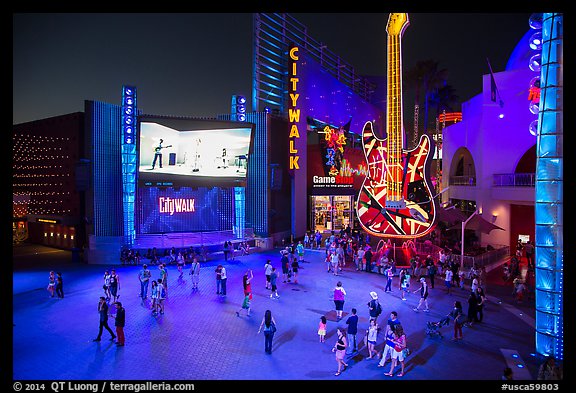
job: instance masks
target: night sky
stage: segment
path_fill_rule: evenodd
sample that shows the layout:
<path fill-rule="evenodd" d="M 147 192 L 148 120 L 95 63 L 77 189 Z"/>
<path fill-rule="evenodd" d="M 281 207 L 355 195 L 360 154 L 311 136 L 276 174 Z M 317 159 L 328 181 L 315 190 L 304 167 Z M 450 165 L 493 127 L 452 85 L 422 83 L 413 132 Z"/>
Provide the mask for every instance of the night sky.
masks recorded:
<path fill-rule="evenodd" d="M 122 84 L 136 85 L 138 92 L 138 105 L 145 113 L 184 116 L 213 116 L 230 111 L 231 96 L 237 93 L 251 98 L 252 67 L 252 13 L 184 13 L 180 14 L 160 13 L 121 14 L 107 13 L 22 13 L 13 15 L 13 125 L 84 110 L 84 99 L 120 104 Z M 403 73 L 419 61 L 433 59 L 449 71 L 447 83 L 454 87 L 462 102 L 481 92 L 483 74 L 489 73 L 486 57 L 490 60 L 494 72 L 504 71 L 508 59 L 518 42 L 529 29 L 529 13 L 436 13 L 409 13 L 410 24 L 402 37 Z M 308 34 L 353 66 L 360 75 L 386 75 L 387 13 L 292 13 L 294 17 L 308 28 Z M 405 101 L 405 111 L 413 111 L 412 102 Z"/>

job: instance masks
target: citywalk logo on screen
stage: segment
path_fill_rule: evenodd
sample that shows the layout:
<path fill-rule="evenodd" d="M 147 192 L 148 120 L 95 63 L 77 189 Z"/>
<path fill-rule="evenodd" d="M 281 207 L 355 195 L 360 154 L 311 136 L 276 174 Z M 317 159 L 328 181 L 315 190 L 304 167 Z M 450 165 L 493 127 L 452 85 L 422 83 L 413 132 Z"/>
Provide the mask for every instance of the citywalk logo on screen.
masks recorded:
<path fill-rule="evenodd" d="M 171 215 L 175 213 L 191 213 L 195 212 L 195 199 L 189 198 L 177 198 L 163 197 L 159 197 L 158 202 L 159 208 L 159 212 Z"/>

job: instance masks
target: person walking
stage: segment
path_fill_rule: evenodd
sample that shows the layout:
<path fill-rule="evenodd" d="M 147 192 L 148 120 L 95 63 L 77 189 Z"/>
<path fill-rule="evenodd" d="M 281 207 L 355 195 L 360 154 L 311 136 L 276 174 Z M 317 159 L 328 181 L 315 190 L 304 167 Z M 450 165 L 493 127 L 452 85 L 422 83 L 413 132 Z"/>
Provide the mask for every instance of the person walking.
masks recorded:
<path fill-rule="evenodd" d="M 182 253 L 183 252 L 178 252 L 176 259 L 177 268 L 179 273 L 179 278 L 181 279 L 183 276 L 183 270 L 185 266 L 185 259 Z"/>
<path fill-rule="evenodd" d="M 159 265 L 160 275 L 160 279 L 157 281 L 162 284 L 165 293 L 165 297 L 167 297 L 168 287 L 168 275 L 167 264 L 163 263 Z"/>
<path fill-rule="evenodd" d="M 222 293 L 222 288 L 221 290 L 222 284 L 221 275 L 223 266 L 220 264 L 216 267 L 215 271 L 216 275 L 216 294 L 218 294 L 218 295 Z"/>
<path fill-rule="evenodd" d="M 484 293 L 486 293 L 487 277 L 486 267 L 484 265 L 482 266 L 481 266 L 479 274 L 479 286 L 483 287 Z"/>
<path fill-rule="evenodd" d="M 92 341 L 97 342 L 101 341 L 101 338 L 104 328 L 110 333 L 111 337 L 110 341 L 114 341 L 116 338 L 116 336 L 108 324 L 108 311 L 109 307 L 106 301 L 106 297 L 101 296 L 98 304 L 99 322 L 99 332 L 97 337 Z"/>
<path fill-rule="evenodd" d="M 159 300 L 159 296 L 160 296 L 158 284 L 156 280 L 152 280 L 151 288 L 151 292 L 152 306 L 151 304 L 152 315 L 154 316 L 158 314 Z"/>
<path fill-rule="evenodd" d="M 266 284 L 265 288 L 267 289 L 271 289 L 271 282 L 270 284 L 272 269 L 273 267 L 270 259 L 268 259 L 264 267 L 264 271 L 266 279 L 265 285 Z"/>
<path fill-rule="evenodd" d="M 299 262 L 303 262 L 304 260 L 304 252 L 305 248 L 301 241 L 300 240 L 298 244 L 296 247 L 296 253 L 298 254 L 298 258 Z"/>
<path fill-rule="evenodd" d="M 400 322 L 397 317 L 397 311 L 392 311 L 385 330 L 385 345 L 382 354 L 381 359 L 377 367 L 384 367 L 389 354 L 391 361 L 392 357 L 392 353 L 394 345 L 393 338 L 394 340 L 394 330 L 396 326 L 400 324 Z"/>
<path fill-rule="evenodd" d="M 295 256 L 292 260 L 291 265 L 291 269 L 294 280 L 294 283 L 297 284 L 298 282 L 299 263 L 296 257 Z"/>
<path fill-rule="evenodd" d="M 273 299 L 279 299 L 280 296 L 279 296 L 277 288 L 277 283 L 278 275 L 276 267 L 272 267 L 272 271 L 270 277 L 270 281 L 271 291 L 270 298 Z"/>
<path fill-rule="evenodd" d="M 272 349 L 273 339 L 275 333 L 277 329 L 276 326 L 276 322 L 272 315 L 270 310 L 268 308 L 265 313 L 258 330 L 258 335 L 262 331 L 264 331 L 265 343 L 265 353 L 270 354 L 272 353 Z"/>
<path fill-rule="evenodd" d="M 224 242 L 223 249 L 224 259 L 226 263 L 228 261 L 228 257 L 230 252 L 230 247 L 231 245 L 227 240 Z"/>
<path fill-rule="evenodd" d="M 372 320 L 376 320 L 378 317 L 382 312 L 382 308 L 378 300 L 378 296 L 376 292 L 372 291 L 373 292 L 370 292 L 371 299 L 367 304 L 369 311 L 369 319 Z"/>
<path fill-rule="evenodd" d="M 158 289 L 157 310 L 158 308 L 160 314 L 164 314 L 165 305 L 165 301 L 167 294 L 166 287 L 165 287 L 162 279 L 158 279 L 157 282 L 158 282 L 158 286 L 157 291 Z"/>
<path fill-rule="evenodd" d="M 226 268 L 223 266 L 222 265 L 220 274 L 221 280 L 221 294 L 222 296 L 226 296 L 227 294 L 227 275 Z"/>
<path fill-rule="evenodd" d="M 364 255 L 365 263 L 365 270 L 368 272 L 372 272 L 372 260 L 373 254 L 369 245 L 367 245 L 366 248 Z"/>
<path fill-rule="evenodd" d="M 48 293 L 49 291 L 49 297 L 54 297 L 56 285 L 56 276 L 54 271 L 50 271 L 49 276 L 49 282 L 47 288 Z"/>
<path fill-rule="evenodd" d="M 405 365 L 404 362 L 404 354 L 403 350 L 407 347 L 407 340 L 402 325 L 398 324 L 395 328 L 393 333 L 394 337 L 392 341 L 394 345 L 392 352 L 392 361 L 390 371 L 383 375 L 390 376 L 394 376 L 394 369 L 399 361 L 401 365 L 401 371 L 396 375 L 401 378 L 404 374 Z"/>
<path fill-rule="evenodd" d="M 454 322 L 454 335 L 452 339 L 454 341 L 463 339 L 462 327 L 464 323 L 464 316 L 462 308 L 462 305 L 460 301 L 455 301 L 454 306 L 448 316 L 452 318 Z"/>
<path fill-rule="evenodd" d="M 420 291 L 420 299 L 417 307 L 413 310 L 417 312 L 420 311 L 420 308 L 423 304 L 426 308 L 424 310 L 425 312 L 429 312 L 429 307 L 427 299 L 429 294 L 428 289 L 428 285 L 427 285 L 425 277 L 421 277 L 420 279 L 421 287 L 413 292 L 414 293 Z"/>
<path fill-rule="evenodd" d="M 474 322 L 477 322 L 477 308 L 478 300 L 475 292 L 471 291 L 468 297 L 468 303 L 467 322 L 469 327 L 472 327 Z"/>
<path fill-rule="evenodd" d="M 369 327 L 366 332 L 366 342 L 368 350 L 369 355 L 367 359 L 377 358 L 379 356 L 379 352 L 375 348 L 377 341 L 377 337 L 379 329 L 376 319 L 370 319 L 370 323 Z"/>
<path fill-rule="evenodd" d="M 334 376 L 339 376 L 346 368 L 348 365 L 344 360 L 346 354 L 347 342 L 346 337 L 342 328 L 337 328 L 337 340 L 332 350 L 335 354 L 336 361 L 338 365 L 338 369 Z"/>
<path fill-rule="evenodd" d="M 475 293 L 476 293 L 479 286 L 479 282 L 478 277 L 475 273 L 471 278 L 471 291 Z"/>
<path fill-rule="evenodd" d="M 63 285 L 63 281 L 62 274 L 61 272 L 57 272 L 56 275 L 56 293 L 59 299 L 63 299 L 64 298 Z"/>
<path fill-rule="evenodd" d="M 453 278 L 453 272 L 450 268 L 446 268 L 448 269 L 445 269 L 445 277 L 444 282 L 447 289 L 447 294 L 450 295 L 451 293 L 451 289 Z"/>
<path fill-rule="evenodd" d="M 416 273 L 418 264 L 418 256 L 416 255 L 414 255 L 410 260 L 411 275 L 416 277 Z"/>
<path fill-rule="evenodd" d="M 533 257 L 535 248 L 531 241 L 527 241 L 527 242 L 524 247 L 528 266 L 528 269 L 533 269 L 534 267 L 534 259 Z"/>
<path fill-rule="evenodd" d="M 331 251 L 330 257 L 331 269 L 334 275 L 338 275 L 339 265 L 339 256 L 335 249 Z"/>
<path fill-rule="evenodd" d="M 142 266 L 142 270 L 139 271 L 138 276 L 140 283 L 140 296 L 143 300 L 147 298 L 148 287 L 149 285 L 149 281 L 151 277 L 151 272 L 147 269 L 147 264 L 143 264 Z"/>
<path fill-rule="evenodd" d="M 358 326 L 359 318 L 357 315 L 357 309 L 352 307 L 351 311 L 351 315 L 347 318 L 346 323 L 348 325 L 347 332 L 347 338 L 348 346 L 346 351 L 348 355 L 352 355 L 358 351 L 357 338 Z"/>
<path fill-rule="evenodd" d="M 483 310 L 487 299 L 485 295 L 484 290 L 482 286 L 479 286 L 476 292 L 477 301 L 477 305 L 476 309 L 477 313 L 477 322 L 481 323 L 483 320 Z"/>
<path fill-rule="evenodd" d="M 392 270 L 392 266 L 389 266 L 386 270 L 387 282 L 385 288 L 385 293 L 388 292 L 392 292 L 392 283 L 394 275 L 394 274 Z"/>
<path fill-rule="evenodd" d="M 199 281 L 200 273 L 200 264 L 196 256 L 194 256 L 190 267 L 189 275 L 191 276 L 192 282 L 192 289 L 194 290 L 198 290 Z"/>
<path fill-rule="evenodd" d="M 111 269 L 110 280 L 110 292 L 112 296 L 112 301 L 113 303 L 117 302 L 120 296 L 119 292 L 120 288 L 119 276 L 116 273 L 115 269 Z"/>
<path fill-rule="evenodd" d="M 427 270 L 429 281 L 430 279 L 430 286 L 433 290 L 434 288 L 435 280 L 435 276 L 437 272 L 437 268 L 433 260 L 431 259 L 430 258 L 430 262 L 428 265 L 428 272 Z"/>
<path fill-rule="evenodd" d="M 358 268 L 356 269 L 359 271 L 364 271 L 365 269 L 365 251 L 363 247 L 359 247 L 357 253 Z"/>
<path fill-rule="evenodd" d="M 333 291 L 333 296 L 336 312 L 336 320 L 339 321 L 342 319 L 343 308 L 345 301 L 346 292 L 342 285 L 342 281 L 338 281 Z"/>
<path fill-rule="evenodd" d="M 283 283 L 290 282 L 289 275 L 290 268 L 289 253 L 289 247 L 286 247 L 286 249 L 281 251 L 281 264 L 283 279 Z"/>
<path fill-rule="evenodd" d="M 400 272 L 399 276 L 400 280 L 400 288 L 402 292 L 402 300 L 405 301 L 406 299 L 406 295 L 410 293 L 410 282 L 411 278 L 409 273 L 407 269 L 403 268 Z"/>
<path fill-rule="evenodd" d="M 116 335 L 118 339 L 116 343 L 117 346 L 125 346 L 125 336 L 124 332 L 125 322 L 125 309 L 121 302 L 115 302 L 116 309 L 116 313 L 112 315 L 115 319 L 115 323 Z"/>
<path fill-rule="evenodd" d="M 317 332 L 319 336 L 319 342 L 324 344 L 327 331 L 327 320 L 325 316 L 321 316 L 320 319 Z"/>
<path fill-rule="evenodd" d="M 253 278 L 253 273 L 250 268 L 243 276 L 243 287 L 244 299 L 240 310 L 236 311 L 236 315 L 240 318 L 240 313 L 242 310 L 246 310 L 246 316 L 250 317 L 250 303 L 252 299 L 251 281 Z"/>
<path fill-rule="evenodd" d="M 103 277 L 104 281 L 103 288 L 106 300 L 107 301 L 109 301 L 111 297 L 110 284 L 110 276 L 111 276 L 108 270 L 106 270 Z"/>

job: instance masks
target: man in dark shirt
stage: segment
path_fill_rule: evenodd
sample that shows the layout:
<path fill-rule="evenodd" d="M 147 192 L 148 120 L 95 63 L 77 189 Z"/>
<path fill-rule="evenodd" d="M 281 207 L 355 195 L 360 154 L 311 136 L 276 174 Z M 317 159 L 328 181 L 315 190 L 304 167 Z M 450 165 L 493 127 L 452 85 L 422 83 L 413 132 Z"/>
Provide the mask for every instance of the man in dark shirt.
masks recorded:
<path fill-rule="evenodd" d="M 351 316 L 347 317 L 346 324 L 348 325 L 347 332 L 348 345 L 346 349 L 348 355 L 353 354 L 358 351 L 356 336 L 357 336 L 357 327 L 359 318 L 358 317 L 356 308 L 351 308 Z"/>
<path fill-rule="evenodd" d="M 372 272 L 372 257 L 373 255 L 370 247 L 365 252 L 364 256 L 366 263 L 366 271 L 368 272 Z"/>
<path fill-rule="evenodd" d="M 115 323 L 116 332 L 118 339 L 116 343 L 117 346 L 124 346 L 125 342 L 124 328 L 125 324 L 125 309 L 120 301 L 115 303 L 116 306 Z"/>
<path fill-rule="evenodd" d="M 102 332 L 104 327 L 111 335 L 111 341 L 115 340 L 116 336 L 109 326 L 108 323 L 108 305 L 106 301 L 105 297 L 101 297 L 98 305 L 99 319 L 99 332 L 97 337 L 93 341 L 97 342 L 101 341 Z"/>

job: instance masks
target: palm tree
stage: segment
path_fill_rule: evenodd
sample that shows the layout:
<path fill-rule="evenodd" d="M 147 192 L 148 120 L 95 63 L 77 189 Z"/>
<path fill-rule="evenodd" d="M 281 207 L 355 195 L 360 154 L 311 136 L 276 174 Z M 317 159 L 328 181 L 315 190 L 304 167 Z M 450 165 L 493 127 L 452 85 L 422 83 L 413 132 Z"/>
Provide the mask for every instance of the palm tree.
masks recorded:
<path fill-rule="evenodd" d="M 406 76 L 407 87 L 415 89 L 414 125 L 414 130 L 412 136 L 412 147 L 416 146 L 419 133 L 419 129 L 420 96 L 422 89 L 424 92 L 425 115 L 424 120 L 425 133 L 427 134 L 428 122 L 428 117 L 430 94 L 436 89 L 444 84 L 448 73 L 446 69 L 438 70 L 438 62 L 433 60 L 424 60 L 417 62 L 415 66 L 407 71 Z"/>
<path fill-rule="evenodd" d="M 450 112 L 454 112 L 454 105 L 459 102 L 459 98 L 454 87 L 445 83 L 444 85 L 434 90 L 431 94 L 429 100 L 431 106 L 435 106 L 436 110 L 436 118 L 445 110 Z"/>
<path fill-rule="evenodd" d="M 459 97 L 455 94 L 455 90 L 453 86 L 446 84 L 434 90 L 431 94 L 429 100 L 431 106 L 435 106 L 436 110 L 436 118 L 439 118 L 440 113 L 446 110 L 447 111 L 453 112 L 453 105 L 458 103 Z M 442 173 L 441 160 L 439 160 L 434 162 L 432 172 L 437 180 L 436 183 L 436 193 L 440 192 L 441 181 Z M 437 137 L 437 143 L 436 147 L 441 150 L 442 142 L 441 135 Z"/>
<path fill-rule="evenodd" d="M 423 80 L 426 73 L 426 69 L 423 61 L 419 61 L 413 68 L 408 70 L 406 74 L 406 82 L 408 89 L 415 89 L 414 116 L 414 128 L 412 134 L 412 142 L 410 147 L 415 147 L 417 143 L 418 135 L 419 110 L 420 94 L 421 88 L 423 84 Z"/>
<path fill-rule="evenodd" d="M 428 123 L 429 105 L 431 96 L 434 92 L 445 84 L 447 77 L 448 73 L 447 69 L 438 70 L 438 62 L 431 60 L 426 60 L 426 66 L 427 71 L 423 79 L 423 86 L 425 94 L 424 101 L 425 106 L 424 117 L 424 133 L 428 136 Z"/>

